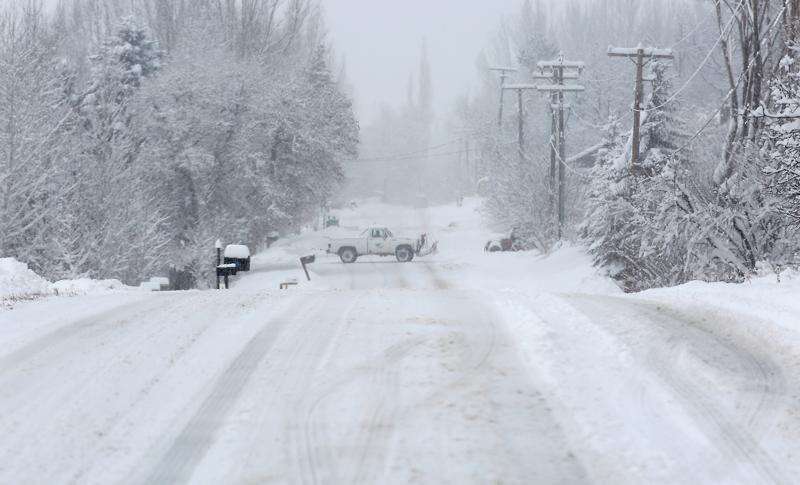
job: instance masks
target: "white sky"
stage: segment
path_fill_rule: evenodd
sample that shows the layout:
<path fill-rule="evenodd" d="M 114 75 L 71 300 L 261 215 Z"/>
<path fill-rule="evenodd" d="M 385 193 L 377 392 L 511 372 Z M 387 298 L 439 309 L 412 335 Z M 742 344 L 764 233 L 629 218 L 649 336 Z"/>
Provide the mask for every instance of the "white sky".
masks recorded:
<path fill-rule="evenodd" d="M 418 71 L 419 53 L 423 37 L 427 38 L 434 85 L 434 94 L 437 111 L 441 113 L 449 109 L 454 98 L 468 89 L 476 77 L 475 61 L 482 48 L 487 44 L 490 33 L 496 30 L 501 17 L 514 10 L 518 0 L 321 0 L 326 12 L 330 34 L 338 53 L 346 56 L 349 81 L 355 86 L 359 113 L 363 124 L 367 123 L 382 101 L 397 106 L 404 100 L 409 73 Z"/>

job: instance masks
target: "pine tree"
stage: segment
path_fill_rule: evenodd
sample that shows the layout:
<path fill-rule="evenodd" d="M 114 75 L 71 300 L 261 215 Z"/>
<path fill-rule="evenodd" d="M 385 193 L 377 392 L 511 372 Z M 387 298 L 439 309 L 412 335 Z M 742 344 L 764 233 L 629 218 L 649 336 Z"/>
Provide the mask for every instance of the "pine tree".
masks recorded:
<path fill-rule="evenodd" d="M 613 120 L 607 125 L 604 145 L 610 146 L 593 170 L 588 194 L 589 212 L 581 233 L 589 243 L 597 265 L 607 268 L 625 289 L 633 291 L 651 287 L 676 284 L 686 279 L 686 263 L 688 248 L 687 232 L 692 203 L 683 185 L 686 179 L 686 161 L 680 148 L 684 136 L 680 129 L 681 123 L 675 116 L 665 69 L 656 64 L 654 90 L 648 101 L 642 128 L 641 160 L 639 169 L 629 174 L 628 162 L 629 142 L 626 137 L 619 137 L 619 125 Z"/>
<path fill-rule="evenodd" d="M 516 37 L 518 62 L 530 72 L 536 72 L 538 61 L 553 59 L 558 53 L 558 48 L 549 40 L 546 14 L 541 4 L 540 0 L 536 0 L 535 7 L 531 0 L 525 0 L 520 13 Z"/>
<path fill-rule="evenodd" d="M 678 151 L 683 141 L 689 138 L 679 129 L 683 122 L 675 117 L 675 103 L 668 97 L 671 90 L 671 82 L 666 73 L 666 67 L 660 63 L 654 63 L 652 69 L 654 76 L 653 91 L 646 105 L 646 118 L 642 124 L 641 134 L 642 138 L 640 146 L 640 165 L 643 172 L 650 175 L 656 175 L 664 169 L 668 161 L 676 161 L 678 157 L 683 157 L 683 153 Z"/>

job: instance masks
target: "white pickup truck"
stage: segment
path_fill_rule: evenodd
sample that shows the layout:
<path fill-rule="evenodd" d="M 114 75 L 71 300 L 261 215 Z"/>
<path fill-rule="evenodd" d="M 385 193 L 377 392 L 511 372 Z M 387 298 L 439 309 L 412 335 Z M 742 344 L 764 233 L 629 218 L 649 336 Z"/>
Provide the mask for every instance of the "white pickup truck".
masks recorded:
<path fill-rule="evenodd" d="M 418 239 L 396 237 L 389 229 L 380 227 L 371 227 L 362 232 L 360 237 L 331 239 L 327 250 L 328 254 L 337 254 L 343 263 L 353 263 L 362 255 L 395 256 L 399 262 L 411 262 L 417 255 L 422 256 L 430 254 L 436 251 L 436 244 L 427 248 L 427 238 L 424 234 Z"/>

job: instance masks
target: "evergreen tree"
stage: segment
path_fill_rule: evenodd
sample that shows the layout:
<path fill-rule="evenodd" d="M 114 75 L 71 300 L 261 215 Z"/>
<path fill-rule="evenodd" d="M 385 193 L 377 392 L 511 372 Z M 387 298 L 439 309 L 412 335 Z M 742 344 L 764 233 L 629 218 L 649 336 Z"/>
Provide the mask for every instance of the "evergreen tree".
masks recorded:
<path fill-rule="evenodd" d="M 640 168 L 645 174 L 656 175 L 663 170 L 668 161 L 674 162 L 685 155 L 677 150 L 688 137 L 680 130 L 683 122 L 675 117 L 675 103 L 668 98 L 671 91 L 671 82 L 666 73 L 666 68 L 662 63 L 653 63 L 652 71 L 654 76 L 653 91 L 646 105 L 646 117 L 642 124 L 641 132 L 640 157 Z"/>
<path fill-rule="evenodd" d="M 686 279 L 686 260 L 688 251 L 686 211 L 691 209 L 691 203 L 682 185 L 686 179 L 686 161 L 680 148 L 681 140 L 685 138 L 680 130 L 681 122 L 674 117 L 674 108 L 669 98 L 670 86 L 663 66 L 655 65 L 654 89 L 647 103 L 642 129 L 640 164 L 632 174 L 628 165 L 630 139 L 619 136 L 619 127 L 615 119 L 607 125 L 604 145 L 612 147 L 605 151 L 593 170 L 588 195 L 589 212 L 581 233 L 589 243 L 597 265 L 607 268 L 625 289 L 633 291 L 650 287 L 676 284 Z"/>
<path fill-rule="evenodd" d="M 520 11 L 516 37 L 518 62 L 530 72 L 536 72 L 538 61 L 553 59 L 558 53 L 558 49 L 550 40 L 548 34 L 547 18 L 540 0 L 536 0 L 535 4 L 530 0 L 525 0 Z"/>

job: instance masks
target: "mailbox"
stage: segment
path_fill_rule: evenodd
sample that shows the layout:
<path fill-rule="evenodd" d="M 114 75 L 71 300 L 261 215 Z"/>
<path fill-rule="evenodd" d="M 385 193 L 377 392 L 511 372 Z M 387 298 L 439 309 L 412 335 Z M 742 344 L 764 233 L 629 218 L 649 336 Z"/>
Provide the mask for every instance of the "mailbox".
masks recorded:
<path fill-rule="evenodd" d="M 300 261 L 303 269 L 308 281 L 311 281 L 310 275 L 308 271 L 306 266 L 315 262 L 317 256 L 313 255 L 309 255 L 311 256 L 305 256 L 300 258 Z"/>

